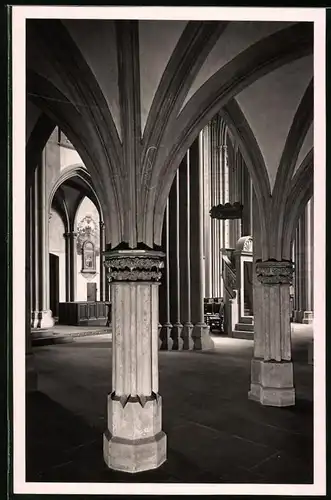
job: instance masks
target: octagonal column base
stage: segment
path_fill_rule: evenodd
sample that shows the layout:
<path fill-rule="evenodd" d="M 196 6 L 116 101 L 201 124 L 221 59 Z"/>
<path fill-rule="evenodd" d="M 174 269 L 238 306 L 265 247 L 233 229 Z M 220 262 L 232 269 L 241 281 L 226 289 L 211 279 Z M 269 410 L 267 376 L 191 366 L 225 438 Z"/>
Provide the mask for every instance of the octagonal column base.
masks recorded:
<path fill-rule="evenodd" d="M 141 439 L 131 440 L 113 436 L 109 431 L 105 431 L 103 438 L 103 445 L 104 459 L 108 467 L 115 470 L 131 473 L 135 473 L 155 469 L 162 465 L 166 460 L 166 435 L 162 430 L 155 436 Z"/>
<path fill-rule="evenodd" d="M 161 396 L 152 394 L 154 395 L 145 398 L 141 397 L 119 397 L 112 394 L 108 400 L 108 428 L 103 437 L 103 447 L 104 459 L 108 467 L 112 469 L 127 472 L 134 473 L 157 468 L 166 461 L 166 435 L 161 429 Z"/>
<path fill-rule="evenodd" d="M 292 362 L 278 362 L 253 359 L 251 363 L 251 388 L 248 395 L 249 399 L 256 401 L 267 406 L 285 407 L 295 405 L 295 390 L 293 386 L 293 366 Z"/>

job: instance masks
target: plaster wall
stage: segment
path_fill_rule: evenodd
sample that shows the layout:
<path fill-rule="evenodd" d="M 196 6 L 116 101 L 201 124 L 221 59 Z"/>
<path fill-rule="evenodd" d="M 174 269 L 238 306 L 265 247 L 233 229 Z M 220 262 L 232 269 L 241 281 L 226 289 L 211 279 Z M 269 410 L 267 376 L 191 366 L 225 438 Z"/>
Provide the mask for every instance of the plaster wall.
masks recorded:
<path fill-rule="evenodd" d="M 119 135 L 121 137 L 119 98 L 118 79 L 117 51 L 115 25 L 112 20 L 82 20 L 72 19 L 62 21 L 65 26 L 84 57 L 97 80 L 100 87 L 103 93 L 111 113 Z"/>
<path fill-rule="evenodd" d="M 139 44 L 140 66 L 140 82 L 141 104 L 141 126 L 143 131 L 145 126 L 148 114 L 155 94 L 162 77 L 164 71 L 175 47 L 187 23 L 186 21 L 153 20 L 139 21 Z"/>
<path fill-rule="evenodd" d="M 272 191 L 275 182 L 277 171 L 286 140 L 297 109 L 313 74 L 313 56 L 307 56 L 285 65 L 259 79 L 247 88 L 238 94 L 236 98 L 253 132 L 261 150 L 266 166 Z"/>
<path fill-rule="evenodd" d="M 226 28 L 212 49 L 201 68 L 192 85 L 184 102 L 183 106 L 206 81 L 215 73 L 243 51 L 263 38 L 289 26 L 294 23 L 286 22 L 256 22 L 247 21 L 243 22 L 231 22 Z"/>

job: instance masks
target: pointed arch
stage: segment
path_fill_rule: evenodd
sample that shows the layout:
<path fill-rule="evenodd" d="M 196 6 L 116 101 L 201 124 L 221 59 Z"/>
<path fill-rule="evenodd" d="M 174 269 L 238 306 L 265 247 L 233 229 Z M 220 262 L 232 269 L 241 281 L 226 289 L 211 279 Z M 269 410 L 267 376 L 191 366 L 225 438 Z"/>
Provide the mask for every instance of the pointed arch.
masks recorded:
<path fill-rule="evenodd" d="M 244 51 L 215 73 L 192 97 L 184 107 L 176 119 L 170 123 L 162 140 L 163 147 L 158 149 L 152 174 L 151 185 L 156 189 L 150 189 L 147 207 L 147 215 L 145 223 L 145 241 L 151 241 L 150 226 L 154 227 L 154 240 L 156 244 L 159 240 L 159 231 L 168 194 L 175 173 L 183 156 L 199 132 L 226 103 L 239 92 L 267 73 L 283 65 L 312 52 L 313 29 L 308 23 L 300 23 L 284 29 L 256 43 Z"/>
<path fill-rule="evenodd" d="M 311 80 L 301 100 L 291 125 L 283 151 L 278 169 L 275 183 L 272 195 L 272 208 L 270 212 L 270 248 L 271 256 L 278 260 L 282 260 L 282 238 L 284 219 L 286 212 L 285 208 L 290 191 L 292 177 L 302 145 L 313 119 L 313 101 L 314 97 L 313 88 L 313 80 Z"/>
<path fill-rule="evenodd" d="M 57 180 L 57 181 L 52 188 L 49 198 L 49 210 L 52 205 L 55 194 L 60 187 L 68 180 L 72 178 L 77 177 L 82 180 L 85 185 L 87 189 L 87 193 L 83 193 L 83 197 L 88 196 L 95 205 L 99 213 L 100 221 L 104 221 L 103 210 L 100 201 L 93 185 L 92 178 L 83 166 L 79 164 L 76 165 L 68 166 L 62 172 L 61 176 Z"/>
<path fill-rule="evenodd" d="M 67 97 L 48 80 L 32 71 L 28 69 L 27 74 L 27 86 L 29 97 L 33 103 L 43 111 L 52 121 L 58 125 L 76 149 L 84 164 L 87 168 L 93 180 L 93 184 L 103 209 L 105 217 L 106 229 L 106 237 L 110 243 L 110 235 L 114 244 L 121 242 L 123 231 L 123 224 L 120 197 L 109 171 L 108 166 L 108 161 L 104 154 L 104 150 L 90 145 L 99 144 L 99 139 L 97 131 L 86 122 L 81 115 Z"/>
<path fill-rule="evenodd" d="M 34 127 L 27 142 L 26 147 L 26 172 L 27 182 L 28 186 L 31 183 L 33 174 L 38 163 L 39 162 L 41 153 L 45 147 L 47 142 L 49 138 L 53 132 L 56 126 L 54 122 L 50 118 L 46 113 L 42 113 Z"/>
<path fill-rule="evenodd" d="M 148 201 L 148 193 L 151 186 L 151 178 L 152 172 L 150 166 L 154 163 L 155 154 L 161 143 L 165 131 L 170 121 L 175 119 L 193 82 L 210 51 L 227 26 L 229 22 L 206 22 L 190 21 L 185 28 L 172 54 L 160 81 L 149 112 L 143 136 L 143 144 L 141 156 L 142 174 L 141 178 L 148 189 L 142 190 L 142 213 L 146 210 Z M 139 226 L 140 239 L 143 239 L 144 224 L 142 220 Z"/>
<path fill-rule="evenodd" d="M 313 164 L 314 160 L 313 155 L 313 148 L 312 148 L 301 163 L 290 184 L 285 209 L 284 229 L 281 241 L 283 258 L 290 260 L 291 258 L 291 243 L 294 231 L 297 225 L 299 219 L 308 201 L 313 195 Z"/>

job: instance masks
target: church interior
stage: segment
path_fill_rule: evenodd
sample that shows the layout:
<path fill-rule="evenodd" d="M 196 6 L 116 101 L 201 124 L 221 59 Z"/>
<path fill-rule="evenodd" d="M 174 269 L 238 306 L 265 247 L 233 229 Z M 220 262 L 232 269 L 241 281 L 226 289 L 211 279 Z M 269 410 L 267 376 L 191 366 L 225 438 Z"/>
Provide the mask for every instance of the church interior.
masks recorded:
<path fill-rule="evenodd" d="M 313 484 L 314 199 L 313 192 L 314 147 L 314 92 L 313 24 L 308 22 L 230 21 L 129 21 L 69 19 L 28 19 L 26 25 L 26 481 L 67 482 L 145 482 Z"/>

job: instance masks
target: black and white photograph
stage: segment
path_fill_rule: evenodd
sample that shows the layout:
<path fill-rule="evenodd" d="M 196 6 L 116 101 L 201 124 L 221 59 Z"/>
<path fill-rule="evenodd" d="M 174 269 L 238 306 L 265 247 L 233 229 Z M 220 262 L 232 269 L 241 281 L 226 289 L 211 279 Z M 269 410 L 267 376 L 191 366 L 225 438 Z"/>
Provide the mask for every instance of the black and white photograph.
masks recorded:
<path fill-rule="evenodd" d="M 262 494 L 322 495 L 326 494 L 325 404 L 325 10 L 290 8 L 89 7 L 29 6 L 12 6 L 12 107 L 13 315 L 13 462 L 14 493 L 155 494 Z"/>

